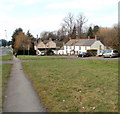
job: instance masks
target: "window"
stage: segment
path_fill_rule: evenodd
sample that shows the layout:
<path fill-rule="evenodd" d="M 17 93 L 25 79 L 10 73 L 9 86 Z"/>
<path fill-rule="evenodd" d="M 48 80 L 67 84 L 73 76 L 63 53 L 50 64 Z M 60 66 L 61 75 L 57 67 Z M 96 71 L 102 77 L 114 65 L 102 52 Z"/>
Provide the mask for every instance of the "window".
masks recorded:
<path fill-rule="evenodd" d="M 104 52 L 109 53 L 113 52 L 111 51 L 113 50 L 107 50 Z"/>
<path fill-rule="evenodd" d="M 79 50 L 81 50 L 81 46 L 79 46 Z"/>
<path fill-rule="evenodd" d="M 108 50 L 108 53 L 111 53 L 112 51 L 113 50 Z"/>
<path fill-rule="evenodd" d="M 114 53 L 118 53 L 118 50 L 113 50 Z"/>

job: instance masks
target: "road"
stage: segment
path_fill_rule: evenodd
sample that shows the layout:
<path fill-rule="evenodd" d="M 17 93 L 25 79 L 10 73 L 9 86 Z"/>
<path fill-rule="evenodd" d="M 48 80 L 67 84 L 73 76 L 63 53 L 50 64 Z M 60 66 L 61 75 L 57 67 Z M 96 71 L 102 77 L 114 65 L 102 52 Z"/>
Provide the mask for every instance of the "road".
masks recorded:
<path fill-rule="evenodd" d="M 103 60 L 116 60 L 120 59 L 120 57 L 110 58 L 97 57 L 83 57 L 71 56 L 62 56 L 60 57 L 65 57 L 67 59 L 91 59 L 96 60 L 94 59 Z"/>
<path fill-rule="evenodd" d="M 8 52 L 12 52 L 12 48 L 9 47 L 7 48 L 8 47 L 0 49 L 0 56 L 7 55 L 8 55 Z"/>

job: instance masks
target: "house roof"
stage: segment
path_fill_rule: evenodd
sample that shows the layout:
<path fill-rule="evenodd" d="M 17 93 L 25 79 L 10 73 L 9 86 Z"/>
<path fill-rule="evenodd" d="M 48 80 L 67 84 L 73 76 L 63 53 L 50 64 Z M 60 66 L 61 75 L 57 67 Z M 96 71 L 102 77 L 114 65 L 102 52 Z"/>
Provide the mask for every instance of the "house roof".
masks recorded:
<path fill-rule="evenodd" d="M 88 40 L 80 40 L 74 45 L 79 46 L 90 46 L 97 40 L 93 40 L 89 39 L 90 40 L 86 39 Z"/>
<path fill-rule="evenodd" d="M 73 39 L 69 41 L 64 45 L 69 46 L 90 46 L 97 40 L 93 39 L 74 39 L 73 41 Z"/>
<path fill-rule="evenodd" d="M 55 41 L 57 40 L 53 41 L 55 42 L 57 47 L 62 47 L 63 46 L 63 42 L 59 41 Z"/>
<path fill-rule="evenodd" d="M 75 43 L 76 43 L 80 40 L 70 40 L 64 45 L 69 46 L 75 45 Z"/>
<path fill-rule="evenodd" d="M 42 40 L 43 43 L 46 44 L 51 41 L 47 40 Z"/>

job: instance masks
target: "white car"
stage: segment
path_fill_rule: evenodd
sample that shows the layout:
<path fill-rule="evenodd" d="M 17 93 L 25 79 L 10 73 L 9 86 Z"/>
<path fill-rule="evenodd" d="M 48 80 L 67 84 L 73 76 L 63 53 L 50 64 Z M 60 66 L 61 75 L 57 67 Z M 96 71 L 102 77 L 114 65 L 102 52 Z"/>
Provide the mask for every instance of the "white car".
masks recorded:
<path fill-rule="evenodd" d="M 103 56 L 103 55 L 105 52 L 105 50 L 101 50 L 98 56 Z"/>
<path fill-rule="evenodd" d="M 103 55 L 104 59 L 106 57 L 110 57 L 110 58 L 114 57 L 118 57 L 119 55 L 119 54 L 118 50 L 105 50 L 104 54 Z"/>
<path fill-rule="evenodd" d="M 45 55 L 44 51 L 41 51 L 37 54 L 40 56 L 44 56 Z"/>

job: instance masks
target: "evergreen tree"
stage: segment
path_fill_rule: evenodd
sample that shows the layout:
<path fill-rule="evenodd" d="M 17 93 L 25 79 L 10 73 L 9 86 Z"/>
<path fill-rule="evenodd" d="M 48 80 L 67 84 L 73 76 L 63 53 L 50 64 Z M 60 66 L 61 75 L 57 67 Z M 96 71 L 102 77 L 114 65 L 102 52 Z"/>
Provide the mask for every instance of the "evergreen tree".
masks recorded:
<path fill-rule="evenodd" d="M 36 37 L 35 39 L 34 36 L 30 33 L 29 29 L 26 34 L 28 37 L 28 38 L 31 42 L 31 48 L 29 49 L 34 50 L 34 42 L 36 41 Z"/>
<path fill-rule="evenodd" d="M 76 27 L 74 26 L 71 36 L 72 39 L 76 39 Z"/>
<path fill-rule="evenodd" d="M 94 25 L 93 31 L 95 35 L 99 30 L 99 26 L 97 25 L 95 27 Z"/>
<path fill-rule="evenodd" d="M 91 38 L 93 38 L 93 31 L 91 26 L 88 30 L 87 34 L 87 38 L 89 36 Z"/>
<path fill-rule="evenodd" d="M 33 36 L 30 32 L 29 29 L 26 34 L 27 34 L 27 37 L 28 35 L 31 39 Z"/>

